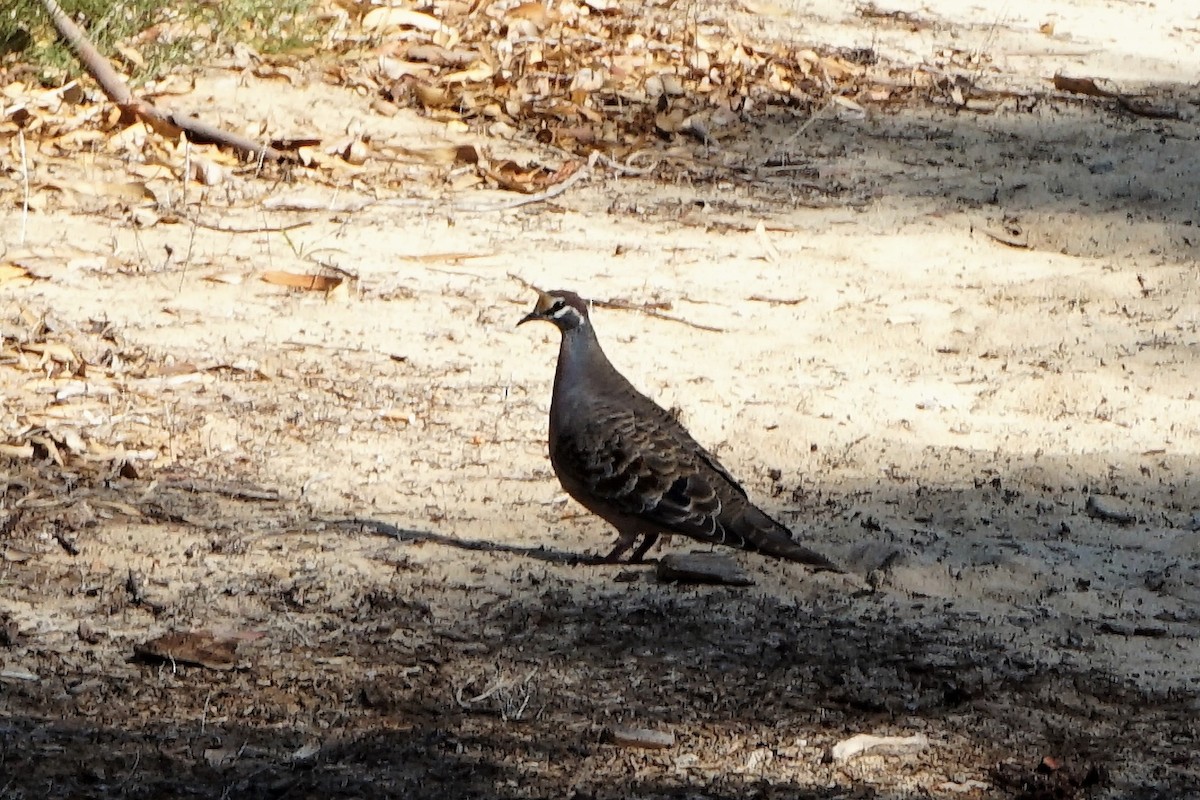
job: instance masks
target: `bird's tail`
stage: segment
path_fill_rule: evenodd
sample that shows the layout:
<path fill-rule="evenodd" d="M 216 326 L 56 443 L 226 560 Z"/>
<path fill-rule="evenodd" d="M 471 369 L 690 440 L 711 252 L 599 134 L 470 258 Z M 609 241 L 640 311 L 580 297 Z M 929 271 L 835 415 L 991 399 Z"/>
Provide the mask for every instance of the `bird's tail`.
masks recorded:
<path fill-rule="evenodd" d="M 829 559 L 795 541 L 792 537 L 788 529 L 752 505 L 741 518 L 739 526 L 745 549 L 759 552 L 771 556 L 804 564 L 820 571 L 844 572 L 841 568 Z"/>

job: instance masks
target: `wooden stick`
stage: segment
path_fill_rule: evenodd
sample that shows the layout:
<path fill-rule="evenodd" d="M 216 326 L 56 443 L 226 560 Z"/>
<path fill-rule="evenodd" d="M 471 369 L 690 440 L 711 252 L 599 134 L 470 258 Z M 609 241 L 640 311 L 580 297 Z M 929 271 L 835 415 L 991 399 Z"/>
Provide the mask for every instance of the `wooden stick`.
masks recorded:
<path fill-rule="evenodd" d="M 174 137 L 183 132 L 190 141 L 228 146 L 240 151 L 245 155 L 275 161 L 296 160 L 295 156 L 184 114 L 161 111 L 151 103 L 137 97 L 104 56 L 95 48 L 86 35 L 62 9 L 55 0 L 41 0 L 58 33 L 72 48 L 87 71 L 95 79 L 105 95 L 123 111 L 144 121 L 162 135 Z"/>

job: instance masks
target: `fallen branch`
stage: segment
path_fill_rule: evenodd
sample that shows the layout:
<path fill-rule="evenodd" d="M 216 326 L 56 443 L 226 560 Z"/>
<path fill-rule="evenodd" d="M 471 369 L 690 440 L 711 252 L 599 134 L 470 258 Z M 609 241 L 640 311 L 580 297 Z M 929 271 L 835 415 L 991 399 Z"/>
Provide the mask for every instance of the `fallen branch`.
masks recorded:
<path fill-rule="evenodd" d="M 94 46 L 85 33 L 62 9 L 55 0 L 42 0 L 43 5 L 58 33 L 75 52 L 83 66 L 96 81 L 106 96 L 124 112 L 144 121 L 159 134 L 174 138 L 182 132 L 189 140 L 197 143 L 222 145 L 234 148 L 247 157 L 273 161 L 296 160 L 294 155 L 277 149 L 187 115 L 160 110 L 148 101 L 138 98 L 106 59 Z"/>

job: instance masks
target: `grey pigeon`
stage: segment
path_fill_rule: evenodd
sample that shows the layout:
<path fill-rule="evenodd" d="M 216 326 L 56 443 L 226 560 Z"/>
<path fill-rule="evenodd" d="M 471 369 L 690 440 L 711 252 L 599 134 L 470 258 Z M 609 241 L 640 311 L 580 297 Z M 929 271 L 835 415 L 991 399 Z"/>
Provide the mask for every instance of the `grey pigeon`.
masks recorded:
<path fill-rule="evenodd" d="M 540 320 L 554 324 L 562 332 L 549 419 L 549 452 L 552 466 L 564 489 L 574 500 L 615 527 L 619 535 L 614 548 L 602 561 L 615 563 L 640 537 L 644 537 L 629 560 L 639 562 L 662 534 L 681 534 L 706 543 L 726 545 L 802 563 L 818 569 L 841 571 L 830 560 L 794 541 L 788 529 L 755 506 L 735 478 L 668 412 L 634 388 L 610 363 L 596 338 L 586 302 L 572 291 L 539 291 L 534 309 L 517 324 Z"/>

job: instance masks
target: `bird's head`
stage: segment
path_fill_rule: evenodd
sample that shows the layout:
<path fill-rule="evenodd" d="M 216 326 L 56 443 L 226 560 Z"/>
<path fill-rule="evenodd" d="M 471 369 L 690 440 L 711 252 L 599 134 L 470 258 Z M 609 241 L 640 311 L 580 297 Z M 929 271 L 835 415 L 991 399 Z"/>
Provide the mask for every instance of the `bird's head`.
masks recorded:
<path fill-rule="evenodd" d="M 589 315 L 586 301 L 574 292 L 563 290 L 543 291 L 535 288 L 538 297 L 533 309 L 518 322 L 518 326 L 531 321 L 540 320 L 552 323 L 563 333 L 587 325 Z"/>

